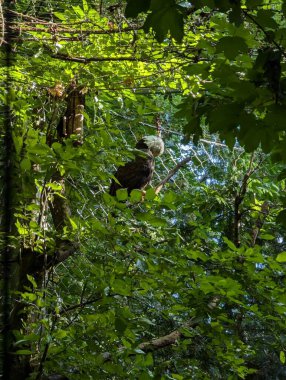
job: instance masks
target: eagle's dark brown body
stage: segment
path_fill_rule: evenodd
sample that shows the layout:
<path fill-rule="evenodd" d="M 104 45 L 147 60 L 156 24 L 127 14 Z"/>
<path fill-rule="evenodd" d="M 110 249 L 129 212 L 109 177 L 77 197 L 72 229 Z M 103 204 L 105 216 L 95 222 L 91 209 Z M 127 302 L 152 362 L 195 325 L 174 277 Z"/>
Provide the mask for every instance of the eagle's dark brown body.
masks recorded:
<path fill-rule="evenodd" d="M 109 193 L 114 196 L 117 190 L 121 188 L 126 188 L 129 194 L 134 189 L 138 189 L 142 190 L 148 185 L 152 178 L 154 172 L 155 166 L 155 161 L 154 157 L 157 156 L 163 152 L 164 146 L 163 142 L 160 137 L 152 136 L 147 136 L 142 139 L 136 144 L 136 149 L 141 150 L 135 153 L 135 159 L 132 161 L 127 163 L 123 166 L 119 167 L 114 175 L 119 183 L 115 182 L 115 180 L 112 180 Z"/>

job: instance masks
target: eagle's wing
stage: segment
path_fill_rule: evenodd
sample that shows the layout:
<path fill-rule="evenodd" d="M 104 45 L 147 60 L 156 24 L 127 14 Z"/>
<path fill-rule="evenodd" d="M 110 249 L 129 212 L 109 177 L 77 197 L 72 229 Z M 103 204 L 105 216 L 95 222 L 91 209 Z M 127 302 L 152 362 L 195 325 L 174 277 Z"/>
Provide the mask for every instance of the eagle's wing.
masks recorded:
<path fill-rule="evenodd" d="M 110 195 L 116 195 L 116 190 L 120 188 L 127 188 L 129 194 L 134 189 L 142 189 L 149 183 L 152 178 L 154 170 L 154 160 L 153 156 L 149 155 L 148 157 L 137 156 L 135 160 L 127 163 L 123 166 L 119 167 L 115 175 L 116 178 L 120 184 L 116 183 L 113 179 L 110 188 Z"/>

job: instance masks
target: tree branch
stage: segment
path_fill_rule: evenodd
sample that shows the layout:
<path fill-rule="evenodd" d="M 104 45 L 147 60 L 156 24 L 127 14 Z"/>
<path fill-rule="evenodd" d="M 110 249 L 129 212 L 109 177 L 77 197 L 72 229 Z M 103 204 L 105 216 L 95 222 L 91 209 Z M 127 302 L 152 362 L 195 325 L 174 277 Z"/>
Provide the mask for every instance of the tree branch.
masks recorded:
<path fill-rule="evenodd" d="M 250 177 L 253 173 L 255 169 L 253 169 L 254 153 L 252 153 L 249 165 L 249 167 L 243 178 L 241 186 L 238 192 L 235 197 L 234 204 L 234 243 L 238 248 L 240 245 L 240 235 L 241 217 L 240 206 L 244 199 L 247 190 L 248 182 L 248 181 Z"/>
<path fill-rule="evenodd" d="M 86 301 L 81 302 L 77 304 L 66 307 L 65 307 L 61 310 L 60 310 L 58 314 L 63 315 L 69 312 L 80 308 L 81 309 L 86 306 L 98 301 L 102 299 L 102 296 L 98 296 L 98 297 L 93 298 Z"/>
<path fill-rule="evenodd" d="M 179 329 L 178 329 L 164 336 L 154 339 L 150 341 L 144 342 L 139 345 L 138 348 L 147 353 L 148 352 L 167 347 L 174 344 L 180 339 L 184 338 L 184 332 Z M 192 328 L 197 327 L 201 318 L 195 318 L 193 319 L 192 319 L 181 327 L 181 329 L 186 328 Z"/>
<path fill-rule="evenodd" d="M 175 330 L 169 334 L 159 338 L 146 342 L 140 344 L 138 348 L 145 352 L 153 351 L 159 349 L 175 344 L 182 336 L 182 334 L 179 330 Z"/>
<path fill-rule="evenodd" d="M 87 58 L 83 57 L 73 57 L 63 54 L 51 54 L 51 57 L 57 59 L 65 61 L 69 61 L 83 63 L 97 62 L 114 61 L 124 61 L 147 62 L 151 62 L 150 60 L 142 58 L 138 58 L 130 56 L 126 57 L 91 57 Z"/>
<path fill-rule="evenodd" d="M 242 10 L 243 14 L 257 26 L 264 34 L 268 40 L 269 41 L 274 44 L 284 57 L 285 59 L 286 57 L 286 55 L 284 49 L 276 42 L 272 36 L 272 34 L 268 33 L 260 23 L 251 15 L 245 10 Z"/>
<path fill-rule="evenodd" d="M 261 210 L 259 214 L 255 223 L 255 225 L 252 232 L 252 241 L 251 245 L 254 246 L 256 242 L 258 235 L 263 226 L 266 219 L 269 213 L 269 202 L 265 200 L 261 206 Z"/>
<path fill-rule="evenodd" d="M 161 337 L 139 344 L 138 348 L 146 353 L 165 348 L 170 346 L 174 344 L 179 340 L 184 338 L 184 333 L 179 329 L 189 328 L 193 328 L 197 327 L 202 319 L 201 317 L 197 318 L 194 318 L 189 321 L 181 326 L 181 328 Z M 110 352 L 105 352 L 101 354 L 104 361 L 109 361 L 112 357 Z M 124 346 L 119 348 L 120 351 L 124 350 Z M 130 353 L 131 357 L 134 353 Z"/>
<path fill-rule="evenodd" d="M 142 29 L 142 26 L 135 27 L 129 27 L 121 29 L 116 29 L 88 30 L 76 30 L 64 28 L 59 25 L 60 24 L 55 24 L 47 23 L 48 28 L 30 27 L 20 27 L 17 25 L 15 25 L 11 28 L 14 30 L 24 32 L 30 32 L 49 33 L 53 35 L 59 36 L 61 34 L 67 33 L 72 35 L 77 34 L 81 37 L 80 38 L 90 35 L 105 35 L 120 33 L 129 32 Z"/>
<path fill-rule="evenodd" d="M 159 183 L 155 189 L 155 193 L 158 194 L 161 190 L 164 185 L 179 171 L 179 169 L 185 165 L 192 160 L 193 157 L 191 156 L 189 157 L 188 157 L 179 162 L 174 168 L 170 170 L 167 176 Z"/>

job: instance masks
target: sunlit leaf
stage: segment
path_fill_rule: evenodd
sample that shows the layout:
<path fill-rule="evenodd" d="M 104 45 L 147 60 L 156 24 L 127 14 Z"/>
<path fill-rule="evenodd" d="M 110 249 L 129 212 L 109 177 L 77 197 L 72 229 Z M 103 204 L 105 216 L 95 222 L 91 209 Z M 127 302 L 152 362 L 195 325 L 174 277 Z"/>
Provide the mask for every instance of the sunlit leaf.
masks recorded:
<path fill-rule="evenodd" d="M 282 263 L 286 262 L 286 251 L 279 253 L 276 258 L 277 261 Z"/>

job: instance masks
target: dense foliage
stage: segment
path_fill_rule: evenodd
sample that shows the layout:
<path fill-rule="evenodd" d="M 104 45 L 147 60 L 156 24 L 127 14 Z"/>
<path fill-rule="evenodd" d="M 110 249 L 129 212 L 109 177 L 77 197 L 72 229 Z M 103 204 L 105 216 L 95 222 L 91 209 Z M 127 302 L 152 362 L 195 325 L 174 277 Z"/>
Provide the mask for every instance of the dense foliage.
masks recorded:
<path fill-rule="evenodd" d="M 252 0 L 248 1 L 216 0 L 185 2 L 172 0 L 82 1 L 68 0 L 64 2 L 25 0 L 3 4 L 4 27 L 1 49 L 1 100 L 2 112 L 1 142 L 3 257 L 3 372 L 6 379 L 60 379 L 244 379 L 285 379 L 286 310 L 285 277 L 286 248 L 285 243 L 285 91 L 286 3 L 282 1 Z M 132 149 L 142 136 L 155 133 L 160 129 L 166 146 L 165 154 L 156 160 L 156 174 L 145 195 L 135 189 L 130 196 L 122 188 L 114 198 L 108 192 L 115 168 L 134 157 Z"/>

